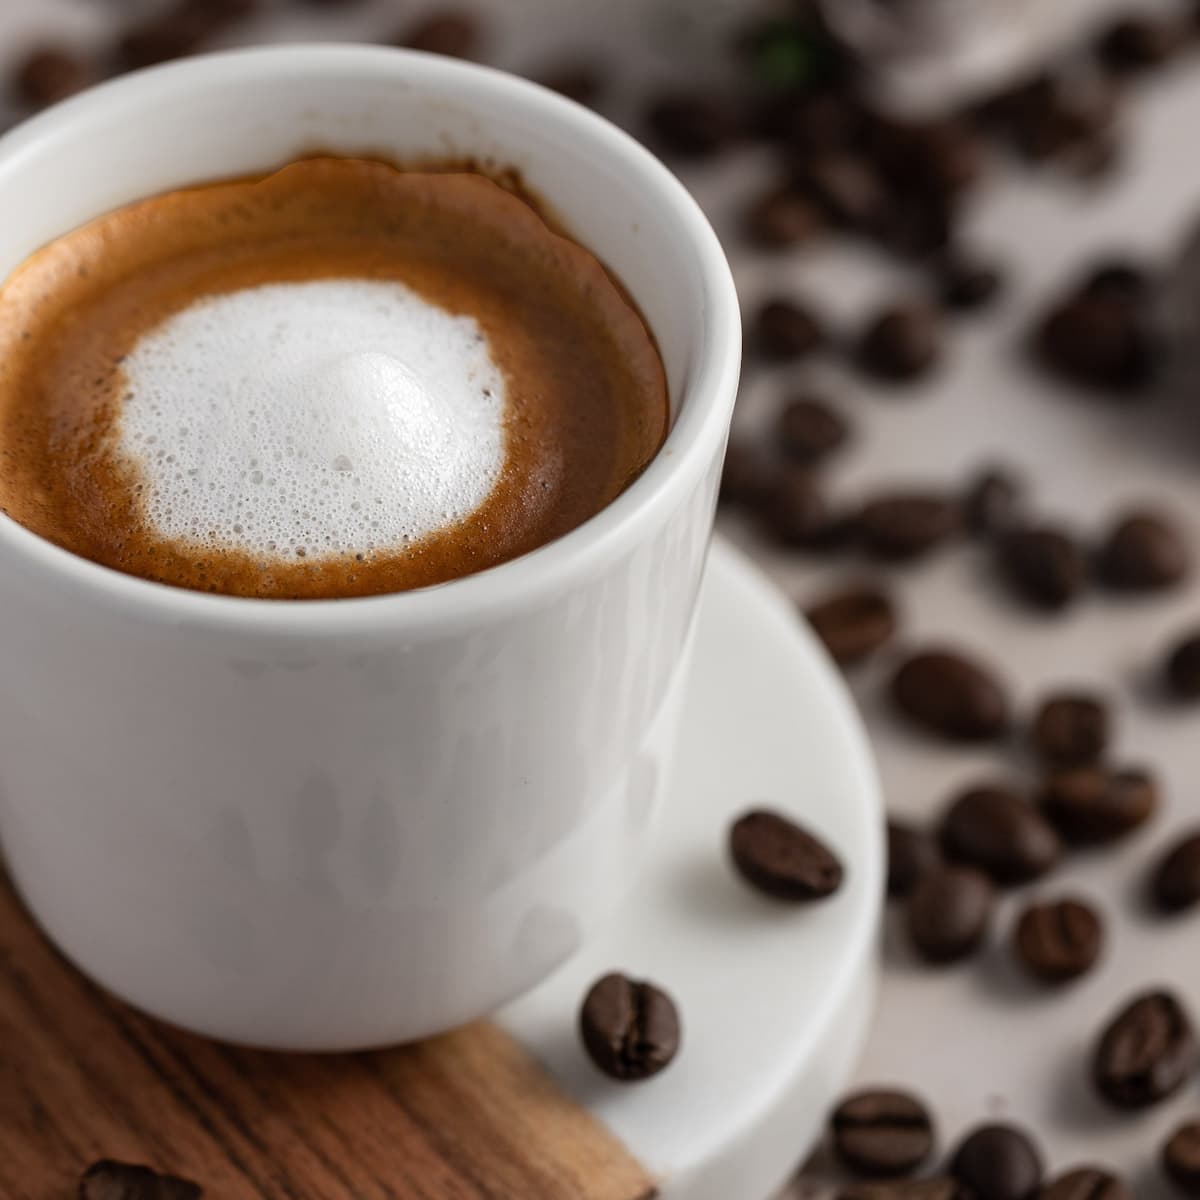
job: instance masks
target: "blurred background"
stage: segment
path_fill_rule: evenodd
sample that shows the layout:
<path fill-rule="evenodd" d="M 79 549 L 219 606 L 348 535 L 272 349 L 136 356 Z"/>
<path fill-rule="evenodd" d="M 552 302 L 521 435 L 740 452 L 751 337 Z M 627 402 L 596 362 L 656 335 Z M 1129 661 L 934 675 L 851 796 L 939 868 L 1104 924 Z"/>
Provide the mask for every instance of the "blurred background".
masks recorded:
<path fill-rule="evenodd" d="M 852 586 L 870 596 L 876 621 L 845 626 L 845 608 L 818 607 L 818 631 L 841 659 L 878 753 L 890 816 L 930 844 L 948 802 L 970 784 L 997 779 L 1024 797 L 1043 786 L 1043 766 L 1023 735 L 984 748 L 932 744 L 897 721 L 885 684 L 904 651 L 932 641 L 962 647 L 992 666 L 1010 687 L 1024 724 L 1043 699 L 1068 690 L 1096 696 L 1112 717 L 1111 762 L 1144 764 L 1162 797 L 1154 822 L 1117 847 L 1068 859 L 1050 889 L 1089 896 L 1111 927 L 1103 961 L 1069 991 L 1050 994 L 1015 965 L 1007 934 L 1029 891 L 1005 896 L 981 952 L 952 970 L 932 971 L 910 947 L 899 910 L 889 913 L 882 1000 L 860 1079 L 912 1087 L 935 1110 L 944 1147 L 985 1118 L 1008 1118 L 1035 1130 L 1054 1169 L 1096 1159 L 1127 1173 L 1139 1196 L 1171 1195 L 1156 1166 L 1158 1144 L 1195 1103 L 1187 1094 L 1135 1122 L 1115 1117 L 1093 1097 L 1080 1064 L 1101 1021 L 1137 986 L 1165 981 L 1197 999 L 1200 971 L 1187 921 L 1163 922 L 1138 902 L 1149 865 L 1173 836 L 1200 821 L 1200 744 L 1188 681 L 1164 677 L 1170 646 L 1199 625 L 1200 481 L 1193 374 L 1200 262 L 1187 248 L 1200 210 L 1200 3 L 1146 0 L 494 0 L 451 6 L 393 0 L 1 0 L 2 125 L 116 73 L 194 52 L 262 41 L 361 40 L 425 47 L 524 73 L 594 107 L 652 146 L 678 172 L 711 217 L 729 252 L 743 305 L 747 352 L 719 523 L 805 611 Z M 822 1150 L 790 1195 L 824 1196 L 848 1178 Z"/>

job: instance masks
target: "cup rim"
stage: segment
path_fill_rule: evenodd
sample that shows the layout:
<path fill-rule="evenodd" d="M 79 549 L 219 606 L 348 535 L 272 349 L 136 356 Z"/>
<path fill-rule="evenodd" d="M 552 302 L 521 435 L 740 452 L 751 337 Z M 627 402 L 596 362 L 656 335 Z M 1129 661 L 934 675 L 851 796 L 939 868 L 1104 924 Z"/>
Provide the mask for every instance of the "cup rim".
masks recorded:
<path fill-rule="evenodd" d="M 662 447 L 640 476 L 608 506 L 568 533 L 527 553 L 487 569 L 426 588 L 367 596 L 309 600 L 264 599 L 198 592 L 123 573 L 54 544 L 0 512 L 0 547 L 28 559 L 54 586 L 86 594 L 89 604 L 101 603 L 140 619 L 298 635 L 339 634 L 399 625 L 407 633 L 459 625 L 538 605 L 539 598 L 555 594 L 577 577 L 614 558 L 697 481 L 724 443 L 740 370 L 741 328 L 735 285 L 725 254 L 708 220 L 685 187 L 649 150 L 605 118 L 535 83 L 494 68 L 401 48 L 316 43 L 234 49 L 149 68 L 100 85 L 28 120 L 0 139 L 0 169 L 19 169 L 21 154 L 85 116 L 93 122 L 151 103 L 165 89 L 228 86 L 231 81 L 345 72 L 402 74 L 409 84 L 462 79 L 475 104 L 538 106 L 539 116 L 567 127 L 589 153 L 602 155 L 654 191 L 691 244 L 702 289 L 703 327 L 677 399 L 677 416 Z"/>

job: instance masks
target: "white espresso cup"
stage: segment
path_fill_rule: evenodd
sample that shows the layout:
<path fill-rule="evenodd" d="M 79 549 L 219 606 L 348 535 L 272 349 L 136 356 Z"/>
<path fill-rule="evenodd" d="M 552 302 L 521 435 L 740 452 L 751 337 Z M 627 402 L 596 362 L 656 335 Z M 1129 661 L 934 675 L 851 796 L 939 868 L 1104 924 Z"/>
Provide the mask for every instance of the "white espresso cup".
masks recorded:
<path fill-rule="evenodd" d="M 514 169 L 630 289 L 660 345 L 672 397 L 671 431 L 658 456 L 623 495 L 572 533 L 523 557 L 472 576 L 411 593 L 315 602 L 253 600 L 188 592 L 125 575 L 72 555 L 0 515 L 0 838 L 15 885 L 46 932 L 89 975 L 145 1011 L 198 1032 L 262 1047 L 335 1050 L 424 1037 L 478 1017 L 532 986 L 567 958 L 633 877 L 663 792 L 739 367 L 740 323 L 732 278 L 716 236 L 684 188 L 644 148 L 597 116 L 539 87 L 493 70 L 410 52 L 362 47 L 298 46 L 226 53 L 147 71 L 70 100 L 0 140 L 0 279 L 46 242 L 118 206 L 178 187 L 267 171 L 314 151 L 411 161 L 453 155 Z"/>

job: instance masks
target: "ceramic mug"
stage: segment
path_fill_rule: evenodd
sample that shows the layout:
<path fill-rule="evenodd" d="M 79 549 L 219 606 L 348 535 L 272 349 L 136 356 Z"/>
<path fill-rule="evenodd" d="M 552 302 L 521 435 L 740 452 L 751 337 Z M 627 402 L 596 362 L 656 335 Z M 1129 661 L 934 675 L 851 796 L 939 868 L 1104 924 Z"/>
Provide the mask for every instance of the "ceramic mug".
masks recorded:
<path fill-rule="evenodd" d="M 88 974 L 141 1009 L 197 1032 L 262 1047 L 336 1050 L 424 1037 L 482 1015 L 539 981 L 571 953 L 632 877 L 662 794 L 739 368 L 740 326 L 734 285 L 717 238 L 684 188 L 641 146 L 594 114 L 539 87 L 493 70 L 410 52 L 366 47 L 300 46 L 232 52 L 158 68 L 100 87 L 29 122 L 0 141 L 0 279 L 44 243 L 117 206 L 177 187 L 265 171 L 316 150 L 397 159 L 460 154 L 518 169 L 579 238 L 616 271 L 643 310 L 662 350 L 672 397 L 672 430 L 657 458 L 620 498 L 572 533 L 515 561 L 434 588 L 377 597 L 311 602 L 261 601 L 188 592 L 124 575 L 69 554 L 0 516 L 0 837 L 14 883 L 46 933 Z"/>

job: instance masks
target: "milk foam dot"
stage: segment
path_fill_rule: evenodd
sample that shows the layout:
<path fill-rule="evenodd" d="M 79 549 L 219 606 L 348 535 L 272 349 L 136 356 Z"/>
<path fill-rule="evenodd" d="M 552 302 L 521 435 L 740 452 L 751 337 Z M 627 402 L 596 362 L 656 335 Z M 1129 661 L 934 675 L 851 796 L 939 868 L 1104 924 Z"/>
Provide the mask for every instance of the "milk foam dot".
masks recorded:
<path fill-rule="evenodd" d="M 312 558 L 401 547 L 465 518 L 487 500 L 503 469 L 505 380 L 474 317 L 452 315 L 398 282 L 328 280 L 254 287 L 198 301 L 145 334 L 123 364 L 129 387 L 116 431 L 120 451 L 137 463 L 145 479 L 146 517 L 165 538 L 186 538 L 265 557 Z"/>

